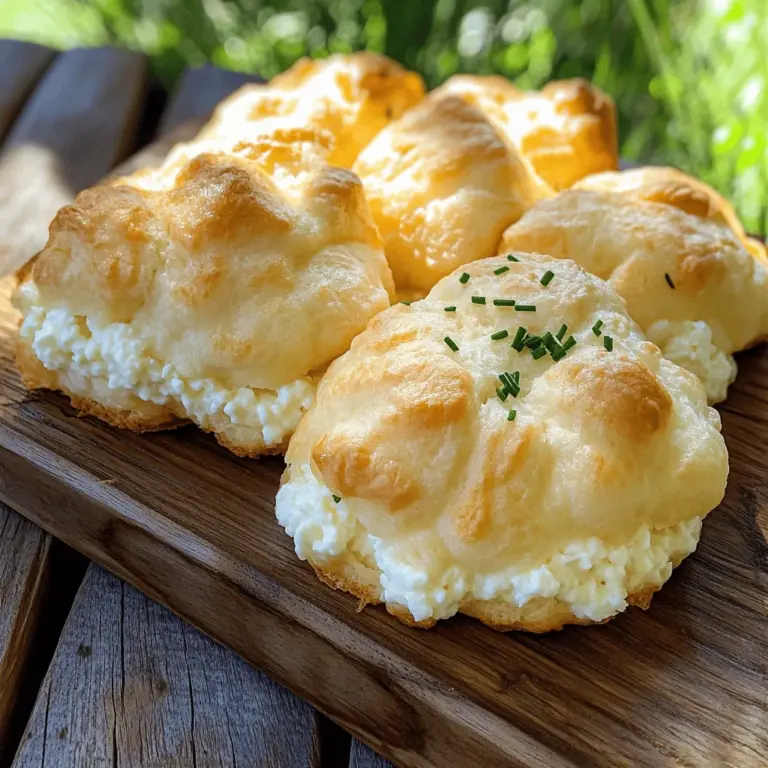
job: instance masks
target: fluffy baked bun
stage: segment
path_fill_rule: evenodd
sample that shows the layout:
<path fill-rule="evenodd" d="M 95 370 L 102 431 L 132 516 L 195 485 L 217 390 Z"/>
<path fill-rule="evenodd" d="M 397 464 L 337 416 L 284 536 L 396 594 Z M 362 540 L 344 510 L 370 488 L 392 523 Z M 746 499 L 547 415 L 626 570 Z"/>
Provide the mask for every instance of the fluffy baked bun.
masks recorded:
<path fill-rule="evenodd" d="M 674 206 L 692 215 L 713 221 L 730 228 L 753 255 L 766 259 L 766 253 L 764 244 L 748 235 L 730 203 L 709 185 L 674 168 L 666 167 L 647 166 L 618 172 L 604 172 L 585 177 L 575 184 L 574 188 L 619 193 L 630 198 Z"/>
<path fill-rule="evenodd" d="M 610 281 L 618 293 L 626 300 L 628 311 L 650 339 L 660 347 L 665 356 L 693 372 L 702 380 L 710 402 L 724 400 L 737 371 L 733 353 L 755 344 L 768 335 L 768 263 L 751 255 L 728 227 L 665 202 L 650 202 L 622 193 L 569 190 L 534 207 L 504 234 L 502 250 L 545 253 L 558 258 L 571 258 L 593 274 Z"/>
<path fill-rule="evenodd" d="M 440 279 L 462 264 L 494 255 L 503 231 L 537 200 L 551 193 L 532 171 L 530 166 L 503 134 L 481 111 L 459 98 L 431 96 L 382 131 L 361 154 L 353 168 L 363 181 L 373 217 L 383 238 L 386 252 L 398 289 L 423 295 Z"/>
<path fill-rule="evenodd" d="M 232 154 L 202 154 L 187 162 L 87 190 L 53 219 L 47 245 L 27 271 L 14 299 L 23 314 L 17 360 L 27 387 L 61 390 L 82 413 L 94 414 L 114 425 L 138 431 L 160 429 L 188 420 L 214 433 L 220 442 L 242 456 L 281 451 L 314 396 L 316 381 L 330 361 L 345 351 L 372 316 L 389 306 L 393 285 L 378 234 L 370 217 L 360 181 L 350 172 L 305 159 L 293 137 L 263 139 L 257 144 L 242 143 Z"/>
<path fill-rule="evenodd" d="M 551 81 L 541 91 L 522 92 L 504 78 L 497 76 L 476 76 L 458 75 L 448 80 L 436 92 L 459 96 L 482 110 L 502 127 L 509 139 L 520 149 L 542 179 L 555 190 L 567 188 L 586 175 L 618 168 L 618 143 L 614 102 L 604 92 L 582 79 Z"/>
<path fill-rule="evenodd" d="M 371 53 L 356 53 L 348 55 L 336 54 L 324 60 L 302 59 L 284 73 L 272 79 L 269 84 L 250 84 L 242 87 L 220 105 L 196 141 L 208 141 L 218 145 L 241 140 L 254 140 L 257 136 L 268 135 L 280 128 L 315 130 L 328 147 L 327 163 L 349 169 L 359 153 L 381 129 L 423 98 L 425 89 L 421 77 L 382 55 Z"/>
<path fill-rule="evenodd" d="M 322 580 L 369 603 L 383 602 L 400 620 L 425 627 L 461 611 L 501 630 L 522 629 L 541 633 L 570 623 L 604 622 L 630 604 L 645 607 L 682 559 L 696 549 L 702 518 L 722 500 L 727 474 L 727 457 L 718 414 L 708 406 L 699 379 L 666 359 L 643 336 L 610 286 L 568 261 L 519 254 L 519 262 L 500 257 L 475 262 L 440 281 L 423 301 L 395 306 L 376 317 L 323 378 L 314 403 L 291 440 L 286 459 L 288 465 L 276 503 L 277 519 L 293 538 L 298 556 L 309 561 Z"/>

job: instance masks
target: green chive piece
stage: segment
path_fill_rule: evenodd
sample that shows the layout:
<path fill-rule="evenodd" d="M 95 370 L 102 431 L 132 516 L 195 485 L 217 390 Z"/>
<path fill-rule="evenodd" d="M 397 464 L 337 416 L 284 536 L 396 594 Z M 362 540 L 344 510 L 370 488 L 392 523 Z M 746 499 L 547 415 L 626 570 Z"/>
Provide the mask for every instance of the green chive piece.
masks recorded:
<path fill-rule="evenodd" d="M 333 501 L 337 504 L 341 501 L 341 497 L 340 497 L 336 495 L 332 495 Z"/>
<path fill-rule="evenodd" d="M 571 335 L 565 342 L 562 347 L 565 352 L 569 351 L 577 342 L 575 338 Z"/>
<path fill-rule="evenodd" d="M 534 312 L 536 311 L 536 306 L 534 305 L 524 305 L 516 304 L 515 307 L 517 311 L 521 311 Z"/>
<path fill-rule="evenodd" d="M 412 302 L 410 301 L 401 301 L 400 303 L 407 306 L 410 306 Z"/>
<path fill-rule="evenodd" d="M 490 338 L 493 340 L 500 340 L 508 337 L 508 330 L 501 330 L 491 334 Z"/>
<path fill-rule="evenodd" d="M 519 371 L 515 371 L 512 375 L 512 379 L 519 385 L 520 374 Z"/>
<path fill-rule="evenodd" d="M 460 283 L 465 284 L 469 281 L 470 277 L 469 273 L 463 272 L 459 279 Z"/>
<path fill-rule="evenodd" d="M 455 352 L 459 350 L 459 349 L 458 345 L 449 337 L 447 335 L 444 339 L 444 341 L 449 348 L 453 351 Z"/>
<path fill-rule="evenodd" d="M 613 341 L 612 337 L 606 335 L 604 338 L 604 345 L 605 349 L 609 352 L 613 350 Z"/>
<path fill-rule="evenodd" d="M 561 342 L 567 331 L 567 325 L 563 324 L 560 328 L 556 335 L 556 339 Z"/>
<path fill-rule="evenodd" d="M 558 362 L 566 356 L 567 352 L 561 347 L 556 350 L 551 354 L 553 361 Z"/>
<path fill-rule="evenodd" d="M 674 281 L 673 283 L 672 279 L 668 273 L 664 273 L 666 274 L 664 276 L 666 281 L 670 288 L 674 290 L 675 288 Z"/>
<path fill-rule="evenodd" d="M 503 266 L 493 271 L 495 275 L 500 275 L 506 272 L 506 271 L 510 271 L 508 266 Z"/>
<path fill-rule="evenodd" d="M 602 333 L 601 329 L 603 325 L 604 324 L 602 320 L 598 320 L 594 325 L 592 328 L 593 333 L 597 336 L 599 337 Z"/>
<path fill-rule="evenodd" d="M 555 347 L 554 345 L 556 344 L 554 337 L 550 331 L 546 331 L 544 335 L 541 337 L 542 341 L 547 349 L 552 352 Z"/>
<path fill-rule="evenodd" d="M 514 397 L 517 397 L 520 391 L 519 383 L 508 373 L 505 372 L 499 376 L 505 386 L 506 391 Z"/>
<path fill-rule="evenodd" d="M 540 281 L 541 285 L 546 286 L 549 284 L 554 277 L 554 272 L 548 270 L 542 277 Z"/>
<path fill-rule="evenodd" d="M 510 409 L 507 419 L 509 421 L 514 421 L 516 417 L 516 413 L 517 413 L 515 409 Z"/>
<path fill-rule="evenodd" d="M 496 391 L 497 395 L 502 402 L 503 402 L 508 398 L 509 394 L 506 389 L 505 387 L 499 387 Z"/>
<path fill-rule="evenodd" d="M 544 346 L 540 346 L 532 350 L 532 356 L 534 360 L 537 360 L 544 356 L 548 353 L 547 349 Z"/>
<path fill-rule="evenodd" d="M 518 351 L 522 350 L 524 341 L 527 334 L 527 328 L 520 326 L 518 329 L 514 339 L 511 346 Z"/>
<path fill-rule="evenodd" d="M 446 306 L 444 309 L 445 312 L 456 312 L 456 306 Z"/>
<path fill-rule="evenodd" d="M 519 262 L 519 259 L 513 254 L 508 254 L 507 257 L 508 261 L 513 262 Z"/>
<path fill-rule="evenodd" d="M 526 337 L 523 345 L 533 350 L 539 347 L 542 343 L 542 339 L 535 335 L 530 335 Z"/>
<path fill-rule="evenodd" d="M 483 296 L 472 296 L 471 298 L 471 302 L 475 304 L 484 305 L 486 304 L 486 298 Z"/>
<path fill-rule="evenodd" d="M 493 304 L 496 306 L 511 307 L 515 307 L 515 299 L 493 299 Z"/>

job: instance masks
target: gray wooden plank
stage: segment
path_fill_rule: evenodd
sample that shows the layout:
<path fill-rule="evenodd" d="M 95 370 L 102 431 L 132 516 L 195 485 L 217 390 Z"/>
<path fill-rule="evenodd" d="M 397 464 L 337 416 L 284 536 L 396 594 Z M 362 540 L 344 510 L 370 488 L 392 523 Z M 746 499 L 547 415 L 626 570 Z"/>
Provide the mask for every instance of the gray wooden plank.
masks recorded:
<path fill-rule="evenodd" d="M 55 55 L 52 50 L 36 44 L 12 40 L 0 40 L 0 140 L 4 137 L 21 108 L 37 82 Z"/>
<path fill-rule="evenodd" d="M 30 658 L 35 631 L 39 627 L 50 567 L 50 537 L 0 502 L 0 764 L 5 764 L 16 726 L 16 711 Z"/>
<path fill-rule="evenodd" d="M 49 768 L 109 765 L 128 768 L 152 766 L 265 766 L 277 768 L 319 764 L 315 714 L 312 708 L 219 645 L 99 567 L 91 565 L 77 597 L 13 764 L 14 768 Z"/>
<path fill-rule="evenodd" d="M 76 193 L 99 179 L 132 148 L 133 130 L 142 110 L 147 74 L 147 58 L 137 53 L 113 49 L 71 50 L 60 55 L 48 70 L 24 108 L 7 138 L 0 156 L 0 230 L 5 233 L 0 248 L 0 275 L 19 267 L 45 244 L 48 224 L 59 208 L 70 202 Z"/>
<path fill-rule="evenodd" d="M 190 69 L 185 72 L 171 98 L 169 105 L 164 112 L 159 133 L 164 134 L 171 132 L 186 122 L 207 116 L 218 103 L 244 84 L 261 80 L 257 76 L 223 69 L 209 65 L 200 68 Z"/>
<path fill-rule="evenodd" d="M 349 768 L 393 768 L 391 763 L 357 740 L 353 739 L 350 753 Z"/>

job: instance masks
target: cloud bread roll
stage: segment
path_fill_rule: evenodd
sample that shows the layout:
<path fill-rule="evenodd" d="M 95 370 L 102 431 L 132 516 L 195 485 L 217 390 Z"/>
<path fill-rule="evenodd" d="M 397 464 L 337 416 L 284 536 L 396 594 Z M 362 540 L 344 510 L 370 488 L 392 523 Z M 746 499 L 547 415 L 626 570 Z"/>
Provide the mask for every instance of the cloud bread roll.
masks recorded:
<path fill-rule="evenodd" d="M 427 627 L 460 611 L 501 630 L 549 631 L 567 624 L 603 622 L 632 604 L 645 608 L 682 559 L 696 548 L 703 517 L 722 500 L 727 474 L 727 456 L 717 412 L 709 408 L 699 379 L 661 356 L 629 317 L 624 304 L 610 286 L 570 262 L 521 253 L 516 261 L 498 257 L 472 263 L 440 281 L 423 301 L 396 306 L 377 316 L 323 377 L 315 401 L 290 442 L 276 508 L 278 521 L 294 539 L 297 556 L 308 560 L 323 581 L 368 603 L 381 602 L 403 622 Z"/>
<path fill-rule="evenodd" d="M 361 154 L 353 168 L 363 181 L 373 217 L 383 237 L 386 252 L 398 289 L 423 294 L 458 265 L 494 255 L 504 229 L 540 198 L 552 193 L 536 177 L 529 165 L 492 122 L 479 110 L 456 97 L 431 96 L 383 130 Z"/>
<path fill-rule="evenodd" d="M 620 193 L 628 198 L 671 205 L 691 214 L 729 227 L 743 244 L 754 256 L 768 260 L 764 244 L 748 235 L 730 203 L 709 185 L 675 168 L 647 166 L 618 172 L 604 172 L 585 177 L 575 184 L 574 188 Z"/>
<path fill-rule="evenodd" d="M 733 353 L 757 343 L 768 335 L 768 271 L 766 261 L 752 256 L 729 228 L 666 203 L 648 202 L 622 194 L 584 190 L 569 190 L 532 208 L 521 220 L 507 230 L 502 241 L 502 250 L 545 253 L 558 258 L 573 259 L 587 270 L 609 281 L 626 302 L 628 311 L 649 338 L 660 347 L 665 356 L 700 376 L 710 402 L 722 401 L 737 372 Z"/>
<path fill-rule="evenodd" d="M 362 185 L 351 172 L 331 167 L 300 151 L 301 136 L 286 135 L 240 144 L 232 154 L 202 154 L 184 163 L 175 162 L 151 174 L 125 178 L 84 191 L 54 218 L 46 247 L 27 270 L 13 300 L 23 314 L 17 360 L 27 387 L 59 390 L 69 396 L 80 412 L 93 414 L 114 425 L 140 431 L 166 428 L 188 419 L 208 431 L 235 453 L 250 456 L 281 451 L 314 396 L 317 378 L 332 359 L 342 354 L 372 316 L 389 306 L 392 281 L 379 238 L 365 202 Z"/>
<path fill-rule="evenodd" d="M 323 135 L 330 151 L 326 162 L 337 167 L 350 168 L 359 153 L 381 129 L 423 98 L 425 89 L 421 77 L 382 55 L 371 53 L 357 53 L 348 55 L 336 54 L 325 60 L 302 59 L 287 71 L 271 80 L 269 84 L 251 84 L 243 86 L 218 107 L 211 120 L 197 137 L 196 142 L 205 141 L 215 146 L 241 140 L 251 140 L 260 135 L 268 135 L 278 128 L 295 128 L 312 129 Z"/>
<path fill-rule="evenodd" d="M 539 91 L 521 91 L 503 77 L 458 75 L 449 79 L 437 92 L 459 96 L 482 110 L 499 124 L 513 143 L 520 149 L 542 179 L 555 190 L 567 188 L 586 175 L 618 168 L 618 142 L 614 102 L 609 96 L 585 80 L 579 79 L 552 81 Z"/>

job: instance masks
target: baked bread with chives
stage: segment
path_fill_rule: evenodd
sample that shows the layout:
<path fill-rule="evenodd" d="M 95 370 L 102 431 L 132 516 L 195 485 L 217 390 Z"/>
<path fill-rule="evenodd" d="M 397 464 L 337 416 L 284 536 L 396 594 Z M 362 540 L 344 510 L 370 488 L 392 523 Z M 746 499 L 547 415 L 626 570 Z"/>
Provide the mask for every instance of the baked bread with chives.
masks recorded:
<path fill-rule="evenodd" d="M 768 261 L 751 254 L 721 215 L 690 213 L 675 194 L 662 202 L 640 199 L 633 193 L 572 189 L 536 205 L 504 233 L 500 251 L 538 252 L 564 259 L 572 259 L 597 276 L 608 280 L 626 302 L 629 313 L 652 342 L 658 345 L 665 356 L 700 376 L 711 403 L 722 401 L 737 373 L 733 354 L 768 337 Z"/>
<path fill-rule="evenodd" d="M 478 109 L 457 97 L 430 96 L 380 132 L 360 155 L 353 168 L 363 182 L 373 217 L 379 229 L 398 290 L 411 297 L 425 294 L 436 282 L 461 264 L 494 255 L 503 231 L 537 200 L 553 193 L 537 177 L 528 163 L 497 126 Z"/>
<path fill-rule="evenodd" d="M 298 557 L 309 561 L 322 581 L 367 603 L 382 603 L 404 623 L 425 627 L 462 611 L 499 630 L 549 631 L 570 623 L 586 624 L 606 621 L 630 605 L 646 606 L 674 569 L 696 547 L 703 518 L 722 500 L 727 474 L 727 456 L 717 412 L 708 407 L 700 381 L 662 356 L 627 314 L 625 304 L 610 286 L 571 262 L 528 253 L 475 261 L 441 280 L 422 301 L 396 306 L 377 316 L 328 371 L 319 386 L 316 399 L 290 442 L 276 508 L 277 519 L 293 539 Z"/>
<path fill-rule="evenodd" d="M 502 128 L 507 136 L 530 162 L 538 175 L 553 189 L 560 190 L 569 187 L 586 175 L 618 168 L 618 141 L 614 103 L 607 94 L 584 79 L 551 81 L 539 91 L 522 91 L 500 76 L 457 75 L 449 79 L 435 93 L 457 95 L 482 110 Z"/>

